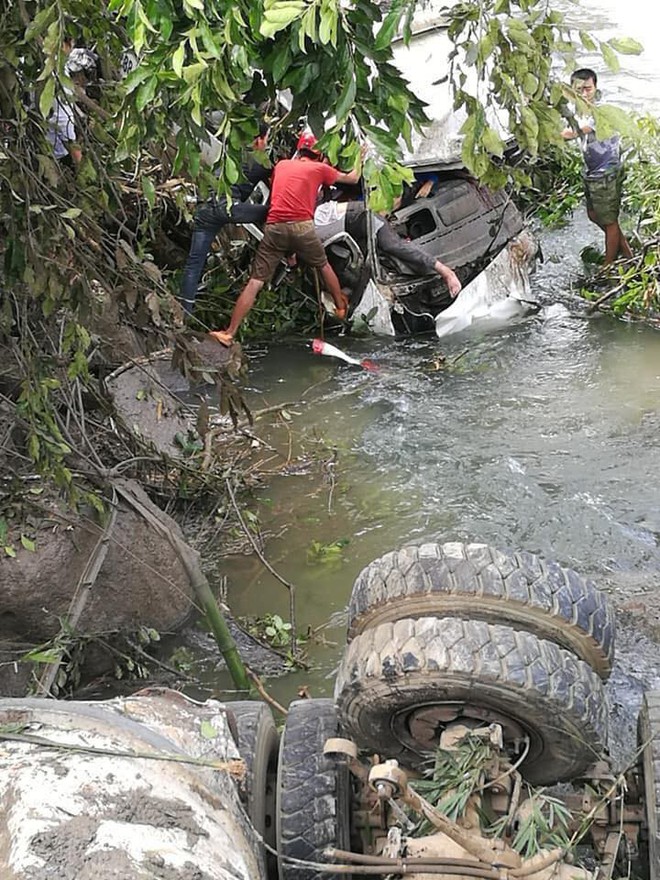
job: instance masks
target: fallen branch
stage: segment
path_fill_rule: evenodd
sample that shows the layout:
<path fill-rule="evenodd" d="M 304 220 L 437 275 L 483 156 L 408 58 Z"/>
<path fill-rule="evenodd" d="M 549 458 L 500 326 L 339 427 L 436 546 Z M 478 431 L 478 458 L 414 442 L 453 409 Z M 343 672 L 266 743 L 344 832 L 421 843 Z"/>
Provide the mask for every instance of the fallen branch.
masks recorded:
<path fill-rule="evenodd" d="M 259 677 L 248 667 L 247 669 L 247 673 L 256 690 L 263 700 L 278 712 L 284 716 L 288 715 L 288 710 L 267 693 Z"/>
<path fill-rule="evenodd" d="M 245 775 L 245 762 L 241 759 L 234 759 L 227 761 L 216 761 L 184 755 L 150 752 L 114 750 L 80 744 L 71 744 L 50 740 L 46 738 L 23 733 L 4 732 L 0 728 L 0 740 L 21 742 L 57 750 L 79 752 L 90 754 L 103 755 L 115 758 L 146 759 L 196 765 L 227 772 L 236 777 L 241 778 Z"/>
<path fill-rule="evenodd" d="M 104 529 L 93 549 L 76 587 L 66 619 L 66 625 L 70 631 L 75 630 L 85 607 L 90 594 L 105 561 L 117 516 L 117 502 L 116 493 L 113 489 L 113 499 L 109 516 Z M 64 647 L 57 650 L 57 658 L 48 664 L 37 681 L 37 696 L 50 696 L 60 668 L 65 651 Z"/>
<path fill-rule="evenodd" d="M 235 685 L 239 690 L 249 692 L 251 689 L 246 669 L 225 619 L 221 613 L 205 576 L 196 563 L 194 551 L 181 539 L 162 523 L 146 506 L 134 491 L 129 481 L 117 480 L 114 487 L 130 505 L 158 532 L 166 537 L 177 554 L 211 626 L 216 641 Z"/>

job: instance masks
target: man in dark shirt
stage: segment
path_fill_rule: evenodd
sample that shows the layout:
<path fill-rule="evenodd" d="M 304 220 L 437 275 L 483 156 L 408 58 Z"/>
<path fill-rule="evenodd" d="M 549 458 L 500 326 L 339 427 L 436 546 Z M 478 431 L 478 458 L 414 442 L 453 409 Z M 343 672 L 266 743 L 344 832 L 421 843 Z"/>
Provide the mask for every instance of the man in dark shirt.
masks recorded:
<path fill-rule="evenodd" d="M 247 201 L 256 185 L 261 181 L 269 182 L 272 169 L 257 162 L 254 156 L 250 155 L 242 170 L 245 181 L 232 186 L 231 191 L 232 203 L 230 208 L 226 197 L 213 197 L 198 206 L 195 213 L 193 232 L 190 248 L 183 274 L 179 298 L 187 314 L 193 311 L 198 285 L 213 241 L 223 226 L 232 223 L 255 223 L 261 225 L 265 221 L 267 210 L 266 205 L 252 204 Z M 252 143 L 251 148 L 253 152 L 262 152 L 266 149 L 268 136 L 268 125 L 261 124 L 257 136 Z"/>
<path fill-rule="evenodd" d="M 619 256 L 626 258 L 632 257 L 632 251 L 619 225 L 619 214 L 624 173 L 621 158 L 619 134 L 603 140 L 598 139 L 595 132 L 596 124 L 592 115 L 576 117 L 577 128 L 566 128 L 561 134 L 565 140 L 580 139 L 585 166 L 584 171 L 584 183 L 587 212 L 590 220 L 604 232 L 606 246 L 604 264 L 610 264 Z M 571 86 L 589 105 L 598 102 L 597 75 L 592 69 L 582 68 L 572 73 Z"/>

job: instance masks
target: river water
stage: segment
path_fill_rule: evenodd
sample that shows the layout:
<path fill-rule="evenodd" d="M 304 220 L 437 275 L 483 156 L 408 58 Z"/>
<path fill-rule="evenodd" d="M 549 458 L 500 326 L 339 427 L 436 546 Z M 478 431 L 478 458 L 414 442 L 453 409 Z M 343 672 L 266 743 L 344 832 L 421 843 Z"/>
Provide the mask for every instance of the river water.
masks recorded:
<path fill-rule="evenodd" d="M 304 686 L 315 696 L 329 695 L 344 640 L 344 612 L 356 574 L 374 558 L 407 542 L 464 540 L 486 542 L 502 549 L 525 549 L 578 569 L 611 592 L 628 597 L 655 588 L 660 570 L 660 440 L 660 333 L 603 316 L 588 317 L 572 289 L 581 270 L 579 251 L 587 244 L 602 245 L 581 209 L 566 229 L 541 233 L 545 259 L 533 281 L 544 308 L 519 324 L 447 338 L 332 340 L 353 355 L 374 359 L 381 367 L 376 374 L 311 354 L 309 340 L 293 339 L 250 352 L 249 399 L 252 409 L 293 401 L 280 425 L 255 431 L 292 464 L 255 495 L 253 507 L 269 537 L 264 550 L 271 565 L 296 586 L 298 630 L 315 630 L 305 649 L 312 667 L 268 682 L 269 691 L 286 704 Z M 288 591 L 253 556 L 223 559 L 219 568 L 228 578 L 230 606 L 237 615 L 288 614 Z M 565 6 L 576 22 L 600 36 L 629 35 L 644 40 L 644 8 L 654 16 L 651 1 L 631 0 L 625 4 L 611 0 L 600 0 L 585 7 Z M 615 77 L 603 76 L 604 84 L 629 108 L 658 109 L 660 62 L 647 54 L 622 61 L 628 66 Z M 638 702 L 642 686 L 655 683 L 659 649 L 636 634 L 624 634 L 622 662 L 614 678 Z M 227 686 L 225 676 L 212 674 L 208 683 L 221 693 Z"/>

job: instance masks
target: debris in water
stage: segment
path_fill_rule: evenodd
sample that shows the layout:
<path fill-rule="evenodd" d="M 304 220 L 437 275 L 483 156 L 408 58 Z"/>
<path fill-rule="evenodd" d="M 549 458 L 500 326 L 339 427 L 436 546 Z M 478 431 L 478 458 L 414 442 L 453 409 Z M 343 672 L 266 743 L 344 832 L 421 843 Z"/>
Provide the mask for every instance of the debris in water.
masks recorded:
<path fill-rule="evenodd" d="M 360 366 L 364 369 L 373 372 L 379 369 L 378 365 L 369 359 L 359 360 L 348 355 L 336 347 L 316 337 L 312 342 L 312 351 L 316 354 L 334 357 L 338 358 L 350 364 Z"/>

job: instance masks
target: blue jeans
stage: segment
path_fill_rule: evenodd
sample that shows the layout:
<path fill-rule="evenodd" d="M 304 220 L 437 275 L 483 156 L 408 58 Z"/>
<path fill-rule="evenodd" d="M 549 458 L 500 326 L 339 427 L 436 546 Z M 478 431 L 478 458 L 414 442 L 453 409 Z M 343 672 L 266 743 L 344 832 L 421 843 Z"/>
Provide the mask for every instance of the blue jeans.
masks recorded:
<path fill-rule="evenodd" d="M 232 223 L 252 223 L 260 225 L 264 223 L 267 211 L 266 206 L 248 203 L 234 202 L 228 211 L 226 200 L 212 199 L 201 204 L 196 209 L 190 249 L 183 273 L 179 298 L 186 313 L 192 313 L 199 283 L 213 240 L 224 225 Z"/>

